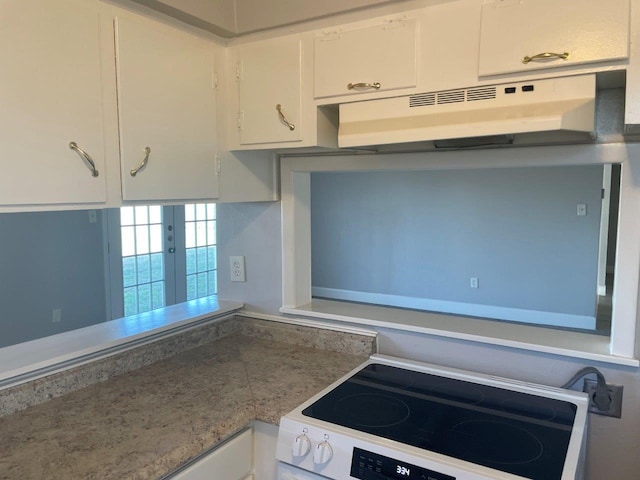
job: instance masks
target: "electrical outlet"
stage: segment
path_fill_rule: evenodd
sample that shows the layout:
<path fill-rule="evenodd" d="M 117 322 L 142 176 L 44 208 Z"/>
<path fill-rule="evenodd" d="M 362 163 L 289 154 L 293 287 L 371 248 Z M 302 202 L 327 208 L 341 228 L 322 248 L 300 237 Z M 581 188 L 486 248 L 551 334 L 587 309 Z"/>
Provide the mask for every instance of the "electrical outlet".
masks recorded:
<path fill-rule="evenodd" d="M 60 309 L 53 309 L 52 314 L 52 323 L 58 323 L 62 321 L 62 310 Z"/>
<path fill-rule="evenodd" d="M 607 388 L 611 399 L 611 403 L 608 410 L 604 411 L 599 409 L 593 401 L 593 397 L 595 394 L 597 385 L 597 381 L 590 379 L 584 379 L 583 391 L 589 394 L 589 412 L 612 417 L 621 418 L 623 390 L 623 386 L 607 384 Z"/>
<path fill-rule="evenodd" d="M 479 279 L 476 277 L 471 277 L 470 280 L 470 287 L 475 289 L 479 288 Z"/>
<path fill-rule="evenodd" d="M 245 273 L 245 256 L 230 256 L 230 262 L 231 282 L 246 282 Z"/>
<path fill-rule="evenodd" d="M 587 214 L 587 205 L 585 204 L 578 204 L 577 207 L 577 215 L 580 216 L 586 216 Z"/>

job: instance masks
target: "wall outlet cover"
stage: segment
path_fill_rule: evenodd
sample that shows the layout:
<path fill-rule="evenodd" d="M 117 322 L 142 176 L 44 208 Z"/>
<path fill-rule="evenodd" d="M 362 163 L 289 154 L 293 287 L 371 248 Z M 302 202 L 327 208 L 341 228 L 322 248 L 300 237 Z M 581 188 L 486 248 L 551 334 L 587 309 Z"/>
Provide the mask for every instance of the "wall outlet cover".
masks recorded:
<path fill-rule="evenodd" d="M 245 263 L 245 256 L 230 256 L 230 274 L 232 282 L 246 282 Z"/>
<path fill-rule="evenodd" d="M 621 418 L 622 408 L 623 386 L 607 384 L 607 388 L 611 399 L 611 403 L 608 410 L 604 411 L 599 409 L 591 399 L 592 399 L 596 391 L 597 381 L 590 379 L 584 379 L 583 391 L 588 393 L 590 398 L 589 407 L 589 412 L 617 418 Z"/>

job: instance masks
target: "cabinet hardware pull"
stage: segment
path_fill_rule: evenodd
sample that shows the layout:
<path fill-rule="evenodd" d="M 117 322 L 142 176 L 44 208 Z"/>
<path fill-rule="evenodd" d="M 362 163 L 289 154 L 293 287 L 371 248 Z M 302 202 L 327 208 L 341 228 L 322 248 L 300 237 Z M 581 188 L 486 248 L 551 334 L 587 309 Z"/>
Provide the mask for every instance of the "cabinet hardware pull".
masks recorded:
<path fill-rule="evenodd" d="M 69 143 L 69 148 L 77 152 L 80 157 L 88 163 L 93 177 L 97 177 L 99 174 L 98 170 L 97 170 L 94 162 L 90 155 L 78 146 L 77 143 L 73 141 Z"/>
<path fill-rule="evenodd" d="M 377 90 L 381 88 L 381 84 L 379 82 L 369 83 L 361 82 L 363 83 L 350 83 L 346 86 L 349 90 L 368 89 L 373 89 Z"/>
<path fill-rule="evenodd" d="M 568 52 L 561 53 L 545 52 L 544 53 L 540 53 L 533 56 L 527 56 L 523 57 L 522 62 L 523 64 L 527 64 L 532 61 L 542 60 L 549 59 L 558 59 L 567 60 L 570 55 Z"/>
<path fill-rule="evenodd" d="M 285 115 L 282 111 L 282 107 L 280 103 L 276 105 L 276 110 L 278 111 L 280 119 L 283 123 L 287 125 L 290 131 L 294 131 L 295 129 L 295 125 L 288 121 L 288 120 Z"/>
<path fill-rule="evenodd" d="M 135 177 L 139 171 L 145 167 L 148 162 L 150 153 L 151 151 L 149 146 L 145 147 L 145 156 L 141 163 L 136 167 L 134 169 L 130 170 L 130 176 Z"/>

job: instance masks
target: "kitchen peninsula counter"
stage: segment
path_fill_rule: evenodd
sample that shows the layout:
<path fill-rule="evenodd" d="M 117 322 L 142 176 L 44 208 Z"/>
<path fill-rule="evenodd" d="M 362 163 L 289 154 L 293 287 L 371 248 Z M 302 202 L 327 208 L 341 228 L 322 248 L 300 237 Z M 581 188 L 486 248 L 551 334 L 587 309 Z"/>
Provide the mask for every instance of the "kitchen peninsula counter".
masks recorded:
<path fill-rule="evenodd" d="M 0 418 L 0 479 L 157 479 L 169 473 L 195 456 L 215 445 L 255 420 L 277 424 L 280 417 L 363 362 L 367 355 L 331 351 L 313 347 L 242 334 L 233 334 L 149 365 Z"/>

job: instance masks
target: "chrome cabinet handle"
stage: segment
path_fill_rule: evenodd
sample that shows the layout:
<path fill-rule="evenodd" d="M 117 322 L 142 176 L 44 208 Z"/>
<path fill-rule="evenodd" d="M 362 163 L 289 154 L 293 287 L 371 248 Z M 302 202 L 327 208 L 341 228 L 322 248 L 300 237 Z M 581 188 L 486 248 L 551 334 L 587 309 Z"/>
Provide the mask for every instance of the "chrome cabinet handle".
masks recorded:
<path fill-rule="evenodd" d="M 277 104 L 276 106 L 276 110 L 277 110 L 281 121 L 286 125 L 287 125 L 290 131 L 294 131 L 295 129 L 295 125 L 288 121 L 288 120 L 283 112 L 282 113 L 282 108 L 281 104 Z"/>
<path fill-rule="evenodd" d="M 130 170 L 130 176 L 135 177 L 140 170 L 144 168 L 147 164 L 149 159 L 150 151 L 151 151 L 149 146 L 145 147 L 145 156 L 140 164 L 136 167 L 134 169 Z"/>
<path fill-rule="evenodd" d="M 73 141 L 69 143 L 69 148 L 77 152 L 80 157 L 89 164 L 90 169 L 93 177 L 97 177 L 99 174 L 98 170 L 97 170 L 94 162 L 90 155 L 78 146 L 77 143 Z"/>
<path fill-rule="evenodd" d="M 545 52 L 541 53 L 531 56 L 527 56 L 523 57 L 522 62 L 523 64 L 527 64 L 533 61 L 551 59 L 558 59 L 567 60 L 570 55 L 568 52 L 561 53 Z"/>
<path fill-rule="evenodd" d="M 346 86 L 350 90 L 369 89 L 373 89 L 377 90 L 381 88 L 381 84 L 379 82 L 369 83 L 361 82 L 363 83 L 350 83 Z"/>

